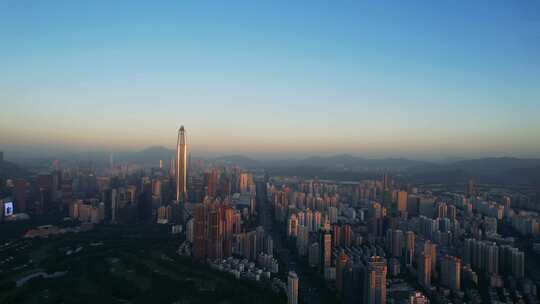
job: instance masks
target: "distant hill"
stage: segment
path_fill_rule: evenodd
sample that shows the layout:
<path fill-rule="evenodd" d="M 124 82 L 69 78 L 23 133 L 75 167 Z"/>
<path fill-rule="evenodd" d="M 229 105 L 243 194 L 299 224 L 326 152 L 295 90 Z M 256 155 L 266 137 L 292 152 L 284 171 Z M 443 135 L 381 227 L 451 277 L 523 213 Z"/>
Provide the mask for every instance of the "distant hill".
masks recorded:
<path fill-rule="evenodd" d="M 162 146 L 154 146 L 143 150 L 134 152 L 129 152 L 115 153 L 114 158 L 119 161 L 123 161 L 145 163 L 153 163 L 158 164 L 159 160 L 163 160 L 166 161 L 171 159 L 175 154 L 175 150 L 169 149 Z"/>
<path fill-rule="evenodd" d="M 257 167 L 261 165 L 261 162 L 245 156 L 239 155 L 231 155 L 229 156 L 223 156 L 215 158 L 214 160 L 228 164 L 232 165 L 236 165 L 242 167 L 249 168 L 253 168 Z"/>
<path fill-rule="evenodd" d="M 423 166 L 413 167 L 409 172 L 415 181 L 439 183 L 462 183 L 470 178 L 474 178 L 477 182 L 484 183 L 513 184 L 521 184 L 536 185 L 540 184 L 540 159 L 529 159 L 509 158 L 506 157 L 502 158 L 485 158 L 459 161 L 445 165 L 433 164 Z"/>
<path fill-rule="evenodd" d="M 486 174 L 499 173 L 514 169 L 527 168 L 532 168 L 540 165 L 540 159 L 527 159 L 511 158 L 506 157 L 502 158 L 485 158 L 459 161 L 449 165 L 451 167 L 456 169 L 460 169 L 471 172 L 482 173 Z"/>
<path fill-rule="evenodd" d="M 448 158 L 441 162 L 431 162 L 414 160 L 403 158 L 383 158 L 377 159 L 365 158 L 348 154 L 341 154 L 329 156 L 314 156 L 298 159 L 287 159 L 265 160 L 254 159 L 243 155 L 236 154 L 207 159 L 209 160 L 250 169 L 266 169 L 270 174 L 312 177 L 322 177 L 345 180 L 356 180 L 362 177 L 371 176 L 380 176 L 381 172 L 386 171 L 398 173 L 414 182 L 449 183 L 464 183 L 470 178 L 474 178 L 479 183 L 488 183 L 540 185 L 540 159 L 526 159 L 505 157 L 497 158 L 484 158 L 474 159 Z M 154 146 L 143 150 L 132 152 L 114 152 L 115 163 L 130 162 L 156 166 L 160 160 L 169 161 L 175 154 L 175 150 L 160 146 Z M 103 164 L 108 163 L 110 152 L 97 151 L 95 152 L 67 153 L 62 157 L 74 161 L 90 161 Z M 29 173 L 13 163 L 3 161 L 0 165 L 0 177 L 13 177 L 24 176 Z"/>
<path fill-rule="evenodd" d="M 431 163 L 411 160 L 402 158 L 368 159 L 345 154 L 324 157 L 322 156 L 314 156 L 302 159 L 259 160 L 242 155 L 236 154 L 234 155 L 227 155 L 209 159 L 210 160 L 252 169 L 257 168 L 273 168 L 277 167 L 284 168 L 293 168 L 297 167 L 310 168 L 321 168 L 325 170 L 341 170 L 344 168 L 354 171 L 380 170 L 402 171 L 414 167 L 431 165 Z M 168 160 L 175 155 L 175 150 L 159 146 L 155 146 L 136 152 L 131 152 L 115 153 L 113 158 L 117 161 L 124 161 L 146 163 L 156 163 L 161 159 Z"/>
<path fill-rule="evenodd" d="M 319 176 L 352 178 L 370 173 L 385 171 L 398 172 L 411 176 L 416 180 L 449 183 L 464 182 L 471 177 L 476 179 L 480 182 L 507 183 L 518 183 L 523 184 L 538 183 L 539 177 L 540 159 L 498 158 L 485 158 L 465 160 L 458 159 L 441 163 L 412 160 L 404 158 L 390 158 L 372 159 L 355 156 L 348 154 L 343 154 L 328 156 L 313 156 L 301 159 L 259 160 L 238 154 L 218 157 L 211 160 L 250 169 L 265 169 L 273 173 L 287 175 Z M 160 159 L 168 160 L 174 155 L 175 151 L 164 147 L 156 146 L 138 152 L 122 153 L 115 155 L 115 159 L 134 162 L 149 163 L 157 163 Z"/>
<path fill-rule="evenodd" d="M 284 167 L 312 167 L 323 168 L 327 170 L 342 170 L 344 169 L 352 171 L 367 171 L 372 170 L 379 171 L 383 170 L 396 171 L 402 171 L 417 166 L 426 165 L 430 163 L 400 158 L 367 159 L 346 154 L 338 155 L 325 157 L 319 156 L 315 156 L 298 160 L 284 160 L 265 162 L 264 164 L 269 167 L 271 166 Z"/>

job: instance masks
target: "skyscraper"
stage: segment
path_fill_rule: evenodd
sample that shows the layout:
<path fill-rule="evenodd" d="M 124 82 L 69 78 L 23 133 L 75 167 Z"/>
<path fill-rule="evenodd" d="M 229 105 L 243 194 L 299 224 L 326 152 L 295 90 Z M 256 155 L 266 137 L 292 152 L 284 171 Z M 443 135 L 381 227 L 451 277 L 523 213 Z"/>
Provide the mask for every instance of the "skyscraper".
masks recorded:
<path fill-rule="evenodd" d="M 179 202 L 184 200 L 186 196 L 187 190 L 186 182 L 187 178 L 187 147 L 185 131 L 184 126 L 181 126 L 178 132 L 177 146 L 176 163 L 176 200 Z"/>
<path fill-rule="evenodd" d="M 298 284 L 299 282 L 298 277 L 296 273 L 291 271 L 288 275 L 287 294 L 288 304 L 297 304 L 298 302 Z"/>

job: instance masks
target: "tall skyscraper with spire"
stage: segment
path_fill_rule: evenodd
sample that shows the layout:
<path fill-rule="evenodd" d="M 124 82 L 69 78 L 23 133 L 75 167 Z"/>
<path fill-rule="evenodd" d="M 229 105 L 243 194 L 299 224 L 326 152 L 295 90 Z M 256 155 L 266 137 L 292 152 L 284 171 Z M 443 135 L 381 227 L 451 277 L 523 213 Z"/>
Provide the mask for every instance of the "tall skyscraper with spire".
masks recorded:
<path fill-rule="evenodd" d="M 187 184 L 186 186 L 187 178 L 187 149 L 186 136 L 184 126 L 181 126 L 178 132 L 177 146 L 176 165 L 176 200 L 179 202 L 184 200 L 186 196 L 187 192 Z"/>

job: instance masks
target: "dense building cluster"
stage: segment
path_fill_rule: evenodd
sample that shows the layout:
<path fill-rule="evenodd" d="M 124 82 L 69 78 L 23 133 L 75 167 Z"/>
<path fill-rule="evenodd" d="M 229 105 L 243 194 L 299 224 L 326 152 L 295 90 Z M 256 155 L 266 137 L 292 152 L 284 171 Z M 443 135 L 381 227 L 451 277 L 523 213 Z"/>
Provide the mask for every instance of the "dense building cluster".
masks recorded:
<path fill-rule="evenodd" d="M 267 184 L 267 198 L 274 210 L 274 219 L 294 245 L 295 254 L 301 259 L 305 259 L 310 266 L 319 269 L 321 277 L 334 287 L 344 303 L 385 303 L 387 296 L 395 294 L 391 291 L 394 278 L 408 278 L 410 293 L 406 297 L 410 303 L 426 303 L 429 299 L 457 303 L 469 301 L 475 302 L 482 301 L 477 290 L 501 290 L 503 294 L 510 288 L 519 289 L 513 295 L 515 300 L 520 300 L 523 292 L 531 303 L 536 300 L 536 290 L 525 272 L 525 253 L 516 242 L 517 238 L 537 235 L 538 215 L 532 211 L 513 209 L 511 193 L 496 196 L 488 192 L 479 193 L 473 180 L 469 181 L 464 192 L 440 191 L 436 193 L 425 189 L 395 182 L 387 173 L 380 180 L 367 180 L 357 183 L 285 178 L 273 178 Z M 516 236 L 501 232 L 514 229 Z"/>
<path fill-rule="evenodd" d="M 227 162 L 192 159 L 187 149 L 186 134 L 183 126 L 179 131 L 176 154 L 166 168 L 166 160 L 159 160 L 159 166 L 128 163 L 115 164 L 112 154 L 107 165 L 79 162 L 62 166 L 58 161 L 36 174 L 2 181 L 2 221 L 24 220 L 50 214 L 59 214 L 84 224 L 78 227 L 63 229 L 52 226 L 42 226 L 27 233 L 26 237 L 41 237 L 82 231 L 94 224 L 152 224 L 169 225 L 173 235 L 182 241 L 177 254 L 191 257 L 196 263 L 206 263 L 215 269 L 231 274 L 238 279 L 245 278 L 257 281 L 264 279 L 283 289 L 290 303 L 298 303 L 300 297 L 306 302 L 320 294 L 309 283 L 321 279 L 326 288 L 344 303 L 385 304 L 389 298 L 395 303 L 480 303 L 487 300 L 503 302 L 536 303 L 538 298 L 534 273 L 527 269 L 531 255 L 540 254 L 540 242 L 533 241 L 540 236 L 540 210 L 529 197 L 517 191 L 476 185 L 472 178 L 460 189 L 428 184 L 412 185 L 406 178 L 378 172 L 379 177 L 357 181 L 340 181 L 269 175 L 263 169 L 249 170 Z"/>

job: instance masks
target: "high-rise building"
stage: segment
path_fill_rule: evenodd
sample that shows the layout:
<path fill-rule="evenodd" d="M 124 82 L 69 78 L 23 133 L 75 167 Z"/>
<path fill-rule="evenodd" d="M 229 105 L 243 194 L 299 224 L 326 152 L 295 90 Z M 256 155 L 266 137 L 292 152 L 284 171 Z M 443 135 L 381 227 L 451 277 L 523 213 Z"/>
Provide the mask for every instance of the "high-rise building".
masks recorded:
<path fill-rule="evenodd" d="M 411 194 L 413 195 L 408 195 L 407 204 L 407 211 L 408 215 L 412 216 L 416 216 L 419 214 L 420 198 L 418 195 Z"/>
<path fill-rule="evenodd" d="M 351 225 L 347 224 L 346 224 L 342 227 L 342 231 L 341 242 L 342 246 L 350 247 L 352 245 L 353 235 L 352 229 Z"/>
<path fill-rule="evenodd" d="M 45 213 L 49 212 L 52 206 L 53 195 L 53 179 L 51 174 L 38 174 L 38 186 L 39 200 L 41 208 L 37 212 L 38 214 Z"/>
<path fill-rule="evenodd" d="M 424 252 L 431 257 L 431 272 L 434 273 L 435 273 L 436 268 L 437 254 L 437 245 L 429 240 L 426 240 L 424 243 Z"/>
<path fill-rule="evenodd" d="M 409 266 L 413 264 L 414 255 L 415 249 L 415 233 L 412 231 L 407 231 L 405 237 L 405 264 Z"/>
<path fill-rule="evenodd" d="M 376 237 L 381 237 L 383 233 L 383 224 L 382 226 L 383 220 L 383 208 L 380 203 L 376 202 L 372 202 L 369 206 L 368 209 L 369 225 L 368 227 L 371 234 Z"/>
<path fill-rule="evenodd" d="M 291 271 L 288 275 L 287 294 L 287 303 L 290 304 L 297 304 L 298 302 L 298 293 L 299 281 L 298 277 L 296 273 Z"/>
<path fill-rule="evenodd" d="M 313 231 L 317 232 L 318 231 L 321 229 L 322 221 L 322 215 L 320 211 L 315 211 L 313 214 Z"/>
<path fill-rule="evenodd" d="M 204 174 L 205 178 L 206 194 L 210 197 L 214 197 L 216 196 L 219 179 L 219 173 L 217 169 L 214 168 Z"/>
<path fill-rule="evenodd" d="M 511 271 L 512 275 L 516 278 L 521 279 L 525 276 L 525 256 L 524 252 L 522 252 L 518 250 L 514 250 L 512 254 L 511 261 Z"/>
<path fill-rule="evenodd" d="M 343 272 L 343 304 L 354 304 L 363 303 L 363 298 L 365 294 L 366 269 L 362 263 L 354 264 L 349 262 L 345 268 Z"/>
<path fill-rule="evenodd" d="M 386 304 L 386 288 L 387 266 L 386 261 L 384 258 L 377 256 L 372 256 L 368 261 L 367 265 L 366 284 L 365 295 L 365 299 L 364 303 L 373 304 Z"/>
<path fill-rule="evenodd" d="M 27 181 L 24 179 L 15 179 L 14 182 L 14 192 L 15 208 L 16 212 L 24 212 L 26 211 L 27 201 Z"/>
<path fill-rule="evenodd" d="M 252 183 L 252 178 L 250 174 L 246 172 L 241 172 L 239 178 L 239 192 L 243 194 L 246 193 L 248 193 L 250 189 L 249 188 Z"/>
<path fill-rule="evenodd" d="M 332 244 L 332 234 L 328 231 L 324 231 L 322 234 L 322 243 L 321 241 L 322 247 L 322 258 L 323 268 L 326 268 L 331 266 Z"/>
<path fill-rule="evenodd" d="M 447 255 L 442 259 L 441 270 L 441 280 L 443 285 L 447 287 L 456 292 L 460 290 L 461 282 L 461 261 L 459 258 Z"/>
<path fill-rule="evenodd" d="M 467 197 L 476 196 L 476 190 L 475 183 L 473 179 L 469 179 L 467 185 Z"/>
<path fill-rule="evenodd" d="M 339 293 L 341 294 L 343 290 L 343 272 L 346 266 L 348 261 L 348 257 L 342 249 L 340 253 L 336 258 L 336 287 Z"/>
<path fill-rule="evenodd" d="M 288 218 L 287 235 L 290 237 L 297 237 L 298 233 L 298 225 L 299 227 L 298 219 L 296 214 L 293 214 Z"/>
<path fill-rule="evenodd" d="M 184 126 L 181 126 L 178 132 L 176 160 L 176 200 L 179 202 L 184 200 L 186 196 L 187 192 L 187 147 L 186 136 Z"/>
<path fill-rule="evenodd" d="M 440 218 L 444 218 L 448 217 L 448 207 L 446 203 L 442 202 L 438 202 L 436 205 L 436 217 Z"/>
<path fill-rule="evenodd" d="M 296 242 L 298 253 L 300 256 L 304 256 L 308 255 L 309 237 L 309 231 L 307 227 L 302 225 L 301 225 L 299 226 L 298 227 L 298 233 L 297 237 Z"/>
<path fill-rule="evenodd" d="M 397 211 L 401 212 L 405 212 L 407 211 L 407 207 L 408 193 L 405 191 L 399 191 L 397 195 Z"/>
<path fill-rule="evenodd" d="M 228 206 L 224 208 L 224 247 L 223 252 L 225 257 L 228 257 L 232 255 L 232 245 L 234 226 L 234 211 L 232 207 Z"/>
<path fill-rule="evenodd" d="M 383 190 L 387 190 L 391 188 L 392 184 L 392 180 L 390 174 L 386 173 L 383 174 L 382 182 Z"/>
<path fill-rule="evenodd" d="M 457 210 L 456 206 L 452 205 L 448 205 L 447 212 L 448 218 L 453 221 L 454 220 L 456 219 L 457 215 Z"/>
<path fill-rule="evenodd" d="M 432 265 L 431 258 L 432 258 L 430 254 L 425 252 L 422 252 L 422 253 L 418 255 L 418 271 L 417 275 L 419 284 L 423 286 L 424 288 L 429 289 L 431 288 L 431 275 L 432 271 L 431 266 Z"/>
<path fill-rule="evenodd" d="M 223 244 L 222 223 L 220 213 L 220 208 L 216 207 L 212 205 L 212 206 L 208 211 L 208 236 L 207 254 L 208 258 L 212 260 L 219 259 L 223 259 Z"/>
<path fill-rule="evenodd" d="M 403 248 L 403 233 L 400 229 L 395 230 L 391 229 L 387 230 L 386 241 L 387 248 L 389 253 L 394 257 L 399 258 L 402 256 Z"/>
<path fill-rule="evenodd" d="M 341 244 L 341 227 L 338 225 L 334 225 L 332 226 L 332 230 L 333 238 L 332 236 L 333 246 L 335 247 L 339 247 Z"/>
<path fill-rule="evenodd" d="M 319 243 L 315 242 L 316 243 L 312 243 L 309 248 L 309 255 L 308 257 L 309 263 L 311 267 L 315 267 L 319 266 L 320 262 L 320 256 L 321 256 L 320 252 L 320 248 Z"/>
<path fill-rule="evenodd" d="M 193 252 L 193 256 L 195 260 L 203 261 L 206 257 L 206 209 L 203 203 L 199 203 L 195 205 L 194 218 L 194 237 Z"/>
<path fill-rule="evenodd" d="M 518 279 L 522 279 L 524 276 L 525 259 L 524 253 L 517 248 L 509 245 L 504 245 L 499 248 L 499 256 L 500 272 L 501 272 L 507 275 L 511 275 Z"/>
<path fill-rule="evenodd" d="M 328 215 L 330 223 L 333 224 L 337 223 L 338 219 L 338 209 L 336 207 L 332 206 L 328 208 Z"/>
<path fill-rule="evenodd" d="M 466 264 L 470 264 L 474 270 L 482 271 L 486 272 L 491 275 L 498 275 L 499 271 L 499 248 L 496 243 L 485 241 L 481 241 L 474 239 L 469 238 L 465 240 L 464 249 L 464 253 L 463 257 Z"/>

